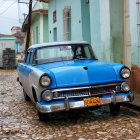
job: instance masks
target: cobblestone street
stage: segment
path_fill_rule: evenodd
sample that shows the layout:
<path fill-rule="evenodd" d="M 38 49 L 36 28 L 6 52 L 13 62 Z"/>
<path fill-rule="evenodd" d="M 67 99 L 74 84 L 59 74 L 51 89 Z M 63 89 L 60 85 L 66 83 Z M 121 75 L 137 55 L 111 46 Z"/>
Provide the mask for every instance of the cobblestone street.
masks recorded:
<path fill-rule="evenodd" d="M 52 140 L 56 139 L 61 140 L 65 139 L 70 140 L 90 140 L 95 139 L 100 140 L 116 139 L 114 140 L 131 139 L 135 139 L 140 140 L 140 111 L 133 110 L 126 107 L 122 107 L 119 116 L 112 116 L 110 115 L 108 107 L 103 107 L 100 109 L 94 111 L 88 110 L 78 110 L 67 112 L 63 112 L 49 115 L 49 119 L 43 123 L 39 121 L 36 111 L 35 105 L 30 102 L 25 102 L 23 97 L 22 88 L 16 81 L 17 75 L 17 70 L 8 71 L 0 70 L 0 139 L 4 140 L 9 139 L 11 140 L 16 139 L 16 140 L 21 139 L 41 139 L 43 140 L 48 139 L 52 139 Z"/>

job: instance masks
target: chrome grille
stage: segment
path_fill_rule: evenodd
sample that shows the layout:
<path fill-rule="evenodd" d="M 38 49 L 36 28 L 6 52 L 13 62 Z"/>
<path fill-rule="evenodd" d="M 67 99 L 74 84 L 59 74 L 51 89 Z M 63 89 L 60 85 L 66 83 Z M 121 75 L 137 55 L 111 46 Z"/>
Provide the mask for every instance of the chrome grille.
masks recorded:
<path fill-rule="evenodd" d="M 112 93 L 113 90 L 117 91 L 116 90 L 116 86 L 109 86 L 111 87 L 106 87 L 96 88 L 90 89 L 90 94 L 93 95 L 98 95 L 103 94 Z"/>
<path fill-rule="evenodd" d="M 85 89 L 83 90 L 68 91 L 62 92 L 60 94 L 60 97 L 67 97 L 74 96 L 72 97 L 79 96 L 89 96 L 89 89 Z"/>
<path fill-rule="evenodd" d="M 71 98 L 86 97 L 98 95 L 107 94 L 112 93 L 113 90 L 117 92 L 121 92 L 117 89 L 121 89 L 117 87 L 121 87 L 119 86 L 122 84 L 118 83 L 117 84 L 113 84 L 101 86 L 100 85 L 98 86 L 90 86 L 89 88 L 85 87 L 86 88 L 81 87 L 81 90 L 79 86 L 78 89 L 68 90 L 66 90 L 62 91 L 62 89 L 59 91 L 55 90 L 57 91 L 54 91 L 59 93 L 59 96 L 58 97 L 54 97 L 54 99 L 61 99 L 66 97 Z"/>

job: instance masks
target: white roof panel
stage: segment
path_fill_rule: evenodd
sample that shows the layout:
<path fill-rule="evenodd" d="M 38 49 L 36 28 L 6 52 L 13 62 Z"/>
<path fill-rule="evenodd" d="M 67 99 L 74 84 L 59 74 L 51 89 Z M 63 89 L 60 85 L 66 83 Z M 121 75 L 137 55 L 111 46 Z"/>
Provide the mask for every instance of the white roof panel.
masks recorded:
<path fill-rule="evenodd" d="M 48 43 L 36 44 L 29 47 L 29 49 L 36 48 L 45 47 L 49 46 L 47 47 L 51 46 L 64 45 L 77 44 L 90 44 L 88 42 L 84 41 L 68 41 L 64 42 L 54 42 Z"/>

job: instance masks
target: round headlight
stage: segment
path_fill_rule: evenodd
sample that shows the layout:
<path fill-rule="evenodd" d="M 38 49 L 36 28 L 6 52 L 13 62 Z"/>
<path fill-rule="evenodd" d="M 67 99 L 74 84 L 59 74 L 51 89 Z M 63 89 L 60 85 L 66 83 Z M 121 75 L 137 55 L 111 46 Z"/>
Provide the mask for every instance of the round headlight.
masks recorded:
<path fill-rule="evenodd" d="M 125 83 L 125 82 L 121 84 L 121 90 L 125 92 L 126 92 L 130 91 L 130 87 L 129 87 L 128 83 Z"/>
<path fill-rule="evenodd" d="M 46 87 L 50 86 L 51 82 L 51 78 L 49 76 L 45 75 L 43 75 L 42 77 L 41 75 L 40 82 L 41 86 Z"/>
<path fill-rule="evenodd" d="M 42 95 L 42 98 L 47 101 L 51 101 L 53 97 L 53 93 L 49 91 L 45 91 Z"/>
<path fill-rule="evenodd" d="M 130 70 L 129 69 L 125 67 L 124 69 L 123 67 L 120 73 L 122 77 L 122 78 L 126 79 L 130 77 Z"/>

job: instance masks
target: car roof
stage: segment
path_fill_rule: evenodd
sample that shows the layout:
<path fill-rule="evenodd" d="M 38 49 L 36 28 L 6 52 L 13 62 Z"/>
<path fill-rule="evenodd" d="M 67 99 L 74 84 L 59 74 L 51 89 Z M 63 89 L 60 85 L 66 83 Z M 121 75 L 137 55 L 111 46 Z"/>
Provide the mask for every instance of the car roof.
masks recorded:
<path fill-rule="evenodd" d="M 62 45 L 66 45 L 79 44 L 90 44 L 88 42 L 84 41 L 66 41 L 64 42 L 52 42 L 48 43 L 36 44 L 29 47 L 29 49 L 38 48 L 45 47 L 49 46 L 47 47 L 52 46 Z"/>

